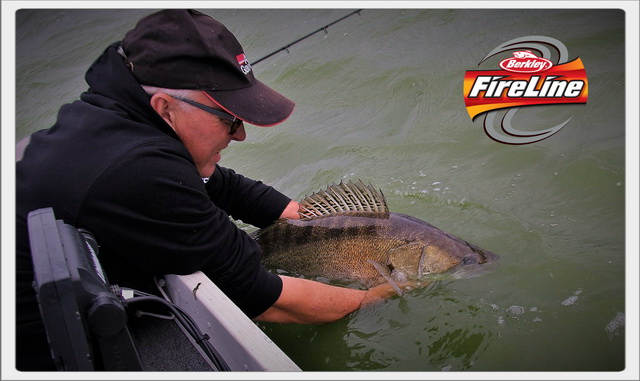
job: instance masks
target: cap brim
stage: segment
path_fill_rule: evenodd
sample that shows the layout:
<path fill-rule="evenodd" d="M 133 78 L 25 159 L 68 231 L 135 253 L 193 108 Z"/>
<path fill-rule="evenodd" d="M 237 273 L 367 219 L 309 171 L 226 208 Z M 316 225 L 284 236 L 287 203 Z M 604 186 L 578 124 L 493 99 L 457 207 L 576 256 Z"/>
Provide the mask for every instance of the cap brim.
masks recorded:
<path fill-rule="evenodd" d="M 285 97 L 256 79 L 256 82 L 251 86 L 244 88 L 232 90 L 205 90 L 206 93 L 222 108 L 247 123 L 258 126 L 266 127 L 276 125 L 286 120 L 292 113 L 296 103 Z"/>

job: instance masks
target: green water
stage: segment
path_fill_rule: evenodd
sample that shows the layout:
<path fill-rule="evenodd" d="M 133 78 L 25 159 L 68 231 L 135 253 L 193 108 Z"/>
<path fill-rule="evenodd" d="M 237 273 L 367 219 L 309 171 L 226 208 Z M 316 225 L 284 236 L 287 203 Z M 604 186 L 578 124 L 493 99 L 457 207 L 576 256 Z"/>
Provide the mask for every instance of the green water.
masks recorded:
<path fill-rule="evenodd" d="M 416 290 L 369 309 L 358 311 L 335 323 L 318 326 L 259 324 L 262 329 L 304 370 L 483 371 L 617 371 L 625 369 L 625 158 L 624 13 L 614 10 L 415 10 L 367 10 L 253 67 L 258 77 L 297 102 L 297 109 L 290 119 L 276 128 L 247 127 L 248 139 L 224 150 L 222 164 L 273 185 L 296 200 L 341 179 L 361 179 L 383 189 L 392 211 L 413 215 L 500 255 L 500 265 L 476 277 L 441 281 L 426 289 Z M 573 117 L 568 125 L 549 139 L 530 145 L 513 146 L 494 142 L 483 131 L 481 121 L 472 122 L 465 109 L 461 85 L 466 70 L 496 70 L 496 66 L 478 68 L 477 64 L 491 49 L 512 38 L 545 34 L 566 44 L 571 58 L 581 57 L 589 80 L 589 99 L 586 105 L 536 107 L 519 112 L 524 123 L 546 127 Z M 108 43 L 118 40 L 147 10 L 80 10 L 26 11 L 17 16 L 17 139 L 53 123 L 57 109 L 85 91 L 84 71 Z M 343 15 L 351 10 L 236 10 L 208 11 L 229 27 L 243 44 L 250 62 Z"/>

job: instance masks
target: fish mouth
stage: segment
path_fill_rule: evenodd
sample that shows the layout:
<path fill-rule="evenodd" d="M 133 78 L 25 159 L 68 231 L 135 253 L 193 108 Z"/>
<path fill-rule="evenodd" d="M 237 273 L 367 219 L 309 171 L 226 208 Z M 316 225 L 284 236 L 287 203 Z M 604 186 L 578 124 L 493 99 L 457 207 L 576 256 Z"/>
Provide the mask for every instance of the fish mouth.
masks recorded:
<path fill-rule="evenodd" d="M 469 278 L 476 277 L 491 271 L 496 265 L 499 256 L 490 251 L 484 250 L 477 247 L 472 247 L 473 251 L 465 256 L 459 264 L 451 269 L 450 273 L 454 279 Z"/>
<path fill-rule="evenodd" d="M 452 278 L 458 280 L 456 279 L 469 278 L 475 278 L 491 272 L 493 271 L 498 264 L 497 262 L 490 262 L 492 261 L 479 264 L 457 266 L 451 269 L 450 273 Z"/>
<path fill-rule="evenodd" d="M 494 262 L 498 260 L 499 256 L 491 251 L 485 250 L 477 246 L 467 243 L 467 244 L 471 250 L 471 252 L 463 257 L 461 264 L 463 265 L 467 265 L 482 264 Z"/>
<path fill-rule="evenodd" d="M 490 251 L 485 250 L 481 249 L 478 249 L 477 251 L 483 259 L 482 263 L 489 263 L 496 262 L 500 257 L 496 254 Z"/>

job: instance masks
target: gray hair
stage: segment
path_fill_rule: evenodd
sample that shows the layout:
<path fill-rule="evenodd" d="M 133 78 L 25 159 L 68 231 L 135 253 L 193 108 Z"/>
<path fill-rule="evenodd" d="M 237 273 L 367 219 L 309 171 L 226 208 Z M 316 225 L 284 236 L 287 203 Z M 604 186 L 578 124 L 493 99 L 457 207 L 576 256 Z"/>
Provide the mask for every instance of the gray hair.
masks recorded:
<path fill-rule="evenodd" d="M 169 95 L 173 97 L 181 98 L 192 99 L 194 95 L 200 92 L 199 90 L 185 89 L 173 89 L 163 88 L 145 85 L 141 85 L 145 92 L 151 96 L 158 93 L 164 93 Z M 192 106 L 184 102 L 179 102 L 179 107 L 186 111 Z"/>
<path fill-rule="evenodd" d="M 163 88 L 145 85 L 140 85 L 148 95 L 152 96 L 158 93 L 164 93 L 174 97 L 183 98 L 189 99 L 193 95 L 200 91 L 196 90 L 186 89 L 173 89 Z M 126 65 L 133 71 L 133 65 L 128 59 L 121 45 L 118 45 L 117 51 L 124 59 Z M 191 106 L 183 102 L 180 102 L 180 107 L 184 109 Z"/>
<path fill-rule="evenodd" d="M 158 93 L 163 93 L 167 94 L 171 96 L 182 98 L 188 98 L 202 91 L 199 90 L 187 89 L 173 89 L 163 88 L 145 85 L 141 85 L 144 90 L 151 96 Z"/>

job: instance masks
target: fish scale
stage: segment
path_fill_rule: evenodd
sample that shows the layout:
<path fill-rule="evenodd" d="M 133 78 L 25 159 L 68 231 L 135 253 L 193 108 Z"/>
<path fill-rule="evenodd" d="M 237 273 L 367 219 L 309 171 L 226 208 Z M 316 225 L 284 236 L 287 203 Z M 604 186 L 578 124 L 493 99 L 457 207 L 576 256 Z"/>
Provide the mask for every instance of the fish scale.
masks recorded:
<path fill-rule="evenodd" d="M 280 220 L 259 234 L 258 240 L 266 254 L 263 260 L 264 265 L 285 270 L 309 277 L 323 277 L 333 279 L 356 280 L 366 286 L 382 283 L 384 279 L 374 267 L 367 263 L 367 259 L 384 263 L 388 262 L 389 249 L 403 245 L 405 241 L 382 237 L 379 230 L 384 228 L 368 217 L 361 217 L 344 214 L 325 217 L 320 227 L 317 219 L 312 219 L 303 224 L 293 224 L 294 220 Z M 354 222 L 354 219 L 368 219 L 360 223 Z"/>

